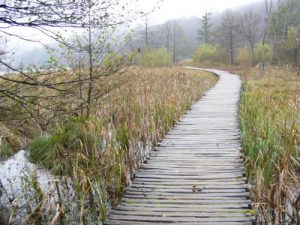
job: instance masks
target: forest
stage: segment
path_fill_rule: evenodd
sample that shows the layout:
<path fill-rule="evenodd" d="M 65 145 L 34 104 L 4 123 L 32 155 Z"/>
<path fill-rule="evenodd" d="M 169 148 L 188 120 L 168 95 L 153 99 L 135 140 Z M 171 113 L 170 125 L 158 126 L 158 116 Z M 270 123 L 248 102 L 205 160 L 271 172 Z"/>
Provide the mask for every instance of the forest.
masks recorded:
<path fill-rule="evenodd" d="M 208 72 L 188 69 L 187 66 L 221 69 L 239 75 L 243 83 L 239 108 L 239 124 L 245 171 L 252 207 L 248 213 L 255 216 L 256 224 L 300 224 L 300 181 L 299 177 L 300 149 L 300 0 L 263 0 L 233 9 L 228 9 L 221 12 L 207 11 L 202 15 L 185 18 L 174 18 L 159 24 L 152 22 L 151 14 L 160 10 L 161 0 L 154 1 L 150 9 L 138 8 L 138 1 L 100 0 L 0 0 L 0 114 L 0 224 L 102 224 L 108 217 L 111 209 L 119 204 L 126 190 L 143 164 L 149 160 L 149 155 L 194 103 L 218 82 L 218 77 Z M 21 46 L 11 49 L 12 42 L 37 46 L 30 50 L 22 51 Z"/>

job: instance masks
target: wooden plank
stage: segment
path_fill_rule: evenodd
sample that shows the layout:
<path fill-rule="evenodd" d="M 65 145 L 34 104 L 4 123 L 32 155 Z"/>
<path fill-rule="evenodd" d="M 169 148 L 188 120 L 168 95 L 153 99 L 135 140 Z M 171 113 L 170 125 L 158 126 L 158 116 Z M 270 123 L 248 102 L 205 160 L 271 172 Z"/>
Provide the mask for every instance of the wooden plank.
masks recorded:
<path fill-rule="evenodd" d="M 128 187 L 126 188 L 149 188 L 172 189 L 183 189 L 200 188 L 208 190 L 213 190 L 217 191 L 220 190 L 224 190 L 224 191 L 228 189 L 232 190 L 233 189 L 239 189 L 243 190 L 248 189 L 248 185 L 244 184 L 232 184 L 222 183 L 220 186 L 220 183 L 214 183 L 210 184 L 208 183 L 204 185 L 190 185 L 183 183 L 182 184 L 176 183 L 168 183 L 158 184 L 154 183 L 154 184 L 149 183 L 143 184 L 135 182 Z"/>
<path fill-rule="evenodd" d="M 136 207 L 141 209 L 142 210 L 146 210 L 146 208 L 155 210 L 158 209 L 164 209 L 167 211 L 173 209 L 178 209 L 176 210 L 182 209 L 201 210 L 219 210 L 232 209 L 245 210 L 249 210 L 249 204 L 247 203 L 240 204 L 234 203 L 235 204 L 230 203 L 224 204 L 217 204 L 219 205 L 213 204 L 208 205 L 188 204 L 182 205 L 174 204 L 162 205 L 154 203 L 140 204 L 132 205 L 134 204 L 129 204 L 122 202 L 118 205 L 118 208 L 122 207 L 127 208 Z"/>
<path fill-rule="evenodd" d="M 250 200 L 246 199 L 229 199 L 225 198 L 221 199 L 214 199 L 206 200 L 200 199 L 185 201 L 186 200 L 167 199 L 169 200 L 163 199 L 146 199 L 142 198 L 138 199 L 124 198 L 123 197 L 122 202 L 125 203 L 132 205 L 137 204 L 144 204 L 151 203 L 164 205 L 164 204 L 168 205 L 169 204 L 175 204 L 194 205 L 194 204 L 201 205 L 216 205 L 237 204 L 241 204 L 246 203 L 250 204 L 251 202 Z"/>
<path fill-rule="evenodd" d="M 242 174 L 214 174 L 216 173 L 208 174 L 206 174 L 208 173 L 199 175 L 195 174 L 193 175 L 182 177 L 184 176 L 172 175 L 160 175 L 158 176 L 154 174 L 143 174 L 137 173 L 135 177 L 138 178 L 149 178 L 168 179 L 178 179 L 185 180 L 183 179 L 190 180 L 214 180 L 227 178 L 228 179 L 241 179 L 243 178 Z"/>
<path fill-rule="evenodd" d="M 234 179 L 236 178 L 230 179 L 221 179 L 223 180 L 215 179 L 185 179 L 167 179 L 167 180 L 156 178 L 158 179 L 146 178 L 136 178 L 132 184 L 130 184 L 134 186 L 137 185 L 143 186 L 141 185 L 158 186 L 160 187 L 163 186 L 167 188 L 170 186 L 178 186 L 179 189 L 183 186 L 190 187 L 195 186 L 199 187 L 198 186 L 204 187 L 215 189 L 220 189 L 222 186 L 224 189 L 227 187 L 233 186 L 238 187 L 238 186 L 243 188 L 247 186 L 244 179 Z"/>
<path fill-rule="evenodd" d="M 195 172 L 195 168 L 191 169 L 173 168 L 168 168 L 158 167 L 160 168 L 150 169 L 143 169 L 139 171 L 139 174 L 143 173 L 147 173 L 151 172 L 151 174 L 157 174 L 155 175 L 164 174 L 168 174 L 187 175 L 192 174 Z M 237 168 L 238 169 L 224 169 L 207 167 L 202 169 L 203 168 L 198 167 L 197 170 L 197 172 L 204 173 L 208 173 L 206 174 L 213 173 L 225 173 L 223 172 L 230 173 L 240 173 L 244 174 L 245 171 L 241 169 Z M 208 172 L 207 168 L 211 169 Z"/>
<path fill-rule="evenodd" d="M 170 224 L 177 225 L 228 224 L 252 224 L 254 217 L 250 215 L 251 203 L 249 199 L 248 185 L 246 183 L 244 162 L 241 146 L 237 105 L 239 101 L 241 83 L 237 76 L 219 72 L 220 79 L 216 86 L 206 93 L 202 99 L 193 105 L 190 109 L 170 131 L 149 156 L 136 174 L 134 180 L 130 186 L 126 188 L 125 194 L 119 205 L 111 211 L 109 220 L 103 224 L 125 225 Z"/>
<path fill-rule="evenodd" d="M 157 225 L 157 223 L 147 222 L 128 221 L 121 220 L 117 219 L 119 220 L 110 220 L 105 223 L 107 225 Z M 252 225 L 252 223 L 251 221 L 247 221 L 243 222 L 239 221 L 240 222 L 222 222 L 222 225 Z M 171 224 L 173 225 L 195 225 L 195 223 L 193 222 L 183 222 L 177 223 L 175 222 Z M 208 223 L 204 221 L 205 222 L 202 222 L 198 221 L 196 225 L 208 225 Z M 220 225 L 220 222 L 211 222 L 210 220 L 209 225 Z M 170 224 L 169 222 L 161 222 L 158 224 Z"/>
<path fill-rule="evenodd" d="M 146 217 L 145 215 L 139 216 L 135 216 L 119 215 L 111 214 L 109 218 L 114 219 L 132 221 L 143 221 L 147 222 L 151 221 L 156 222 L 225 222 L 223 221 L 230 222 L 243 222 L 250 221 L 254 218 L 252 217 L 247 216 L 235 217 L 231 217 L 230 215 L 222 217 L 211 217 L 213 218 L 207 217 L 200 217 L 202 216 L 190 218 L 188 217 L 164 217 L 163 215 L 159 217 L 155 217 L 151 216 Z"/>
<path fill-rule="evenodd" d="M 229 192 L 217 193 L 198 191 L 200 189 L 195 189 L 195 192 L 192 191 L 192 189 L 187 191 L 181 190 L 163 191 L 157 190 L 153 191 L 151 190 L 147 191 L 131 189 L 126 191 L 125 197 L 127 198 L 138 199 L 140 198 L 145 199 L 153 199 L 168 200 L 172 199 L 177 200 L 207 200 L 211 199 L 215 200 L 230 199 L 248 199 L 249 197 L 249 193 L 242 190 L 243 191 L 237 192 Z"/>
<path fill-rule="evenodd" d="M 203 195 L 214 196 L 212 195 L 220 196 L 222 195 L 227 196 L 231 194 L 234 195 L 241 195 L 245 196 L 248 195 L 248 194 L 245 189 L 242 188 L 238 189 L 229 189 L 231 188 L 223 189 L 209 189 L 205 186 L 191 186 L 188 188 L 181 188 L 176 189 L 172 188 L 166 188 L 146 187 L 131 187 L 133 186 L 126 188 L 126 194 L 130 194 L 131 193 L 135 194 L 142 193 L 152 194 L 153 193 L 157 193 L 159 197 L 165 195 L 164 193 L 168 194 L 173 193 L 177 193 L 179 197 L 181 192 L 187 196 L 191 195 L 195 195 L 200 196 L 198 195 Z"/>
<path fill-rule="evenodd" d="M 174 164 L 164 165 L 157 165 L 145 164 L 140 170 L 140 171 L 147 170 L 162 170 L 181 171 L 188 171 L 195 172 L 195 170 L 202 172 L 202 171 L 207 172 L 220 171 L 218 170 L 224 171 L 237 170 L 241 171 L 246 170 L 240 166 L 242 165 L 230 165 L 219 167 L 215 167 L 212 165 L 200 165 L 202 164 L 194 165 L 178 165 Z"/>
<path fill-rule="evenodd" d="M 245 184 L 245 182 L 246 178 L 242 177 L 244 178 L 231 178 L 223 179 L 225 178 L 219 179 L 202 179 L 204 180 L 198 179 L 186 179 L 176 180 L 175 183 L 188 184 L 197 184 L 216 183 L 216 184 L 220 183 L 220 184 L 224 182 L 228 184 Z M 161 179 L 158 177 L 154 178 L 135 178 L 135 182 L 148 183 L 154 182 L 155 183 L 159 183 L 159 182 L 163 183 L 167 182 L 171 182 L 175 179 L 169 179 L 167 180 Z"/>
<path fill-rule="evenodd" d="M 214 162 L 223 163 L 221 162 L 228 163 L 239 163 L 239 162 L 243 163 L 243 160 L 239 157 L 230 157 L 223 156 L 225 157 L 219 158 L 211 159 L 211 157 L 207 157 L 203 156 L 203 157 L 200 158 L 200 157 L 192 159 L 186 159 L 188 160 L 182 159 L 181 158 L 178 162 L 178 159 L 170 158 L 166 158 L 164 159 L 164 163 L 170 161 L 175 161 L 178 163 L 187 163 L 184 161 L 189 161 L 192 163 L 199 163 L 204 162 L 202 163 Z M 150 162 L 150 160 L 154 162 L 157 161 L 161 163 L 161 159 L 155 157 L 151 157 L 149 160 Z M 210 160 L 212 161 L 207 161 Z"/>
<path fill-rule="evenodd" d="M 249 212 L 223 212 L 186 212 L 182 213 L 174 212 L 162 212 L 132 211 L 112 210 L 111 213 L 116 215 L 137 216 L 144 216 L 163 217 L 181 217 L 204 218 L 211 217 L 209 218 L 216 217 L 218 218 L 223 217 L 251 217 L 251 213 L 250 215 Z"/>
<path fill-rule="evenodd" d="M 245 207 L 247 205 L 237 205 L 239 204 L 233 205 L 229 205 L 225 207 L 219 206 L 213 206 L 209 207 L 203 206 L 204 207 L 199 206 L 195 206 L 179 207 L 178 205 L 174 207 L 169 206 L 167 207 L 156 206 L 149 208 L 151 207 L 137 206 L 132 206 L 124 205 L 121 204 L 117 207 L 112 209 L 117 211 L 132 212 L 130 211 L 149 212 L 177 212 L 184 213 L 188 212 L 199 213 L 243 213 L 247 214 L 251 211 L 249 209 Z"/>

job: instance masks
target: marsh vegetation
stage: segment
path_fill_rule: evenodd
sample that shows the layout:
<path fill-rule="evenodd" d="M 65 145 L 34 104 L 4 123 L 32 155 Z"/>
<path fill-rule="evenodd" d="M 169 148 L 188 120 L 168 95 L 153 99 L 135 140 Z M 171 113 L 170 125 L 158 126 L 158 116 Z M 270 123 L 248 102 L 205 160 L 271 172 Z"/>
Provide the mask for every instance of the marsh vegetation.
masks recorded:
<path fill-rule="evenodd" d="M 135 171 L 139 168 L 140 163 L 144 161 L 153 147 L 168 131 L 188 108 L 195 101 L 216 82 L 217 78 L 209 74 L 191 71 L 177 67 L 169 68 L 155 68 L 151 69 L 140 67 L 131 67 L 127 71 L 116 77 L 111 76 L 106 79 L 107 85 L 116 81 L 119 85 L 98 100 L 93 109 L 94 113 L 87 118 L 74 115 L 57 119 L 47 131 L 28 140 L 27 145 L 29 159 L 58 177 L 50 179 L 48 188 L 42 188 L 38 176 L 34 173 L 29 173 L 23 179 L 21 194 L 10 199 L 6 199 L 6 206 L 9 211 L 11 223 L 33 223 L 37 224 L 50 223 L 54 224 L 58 221 L 67 224 L 75 223 L 93 224 L 102 219 L 106 218 L 110 206 L 117 204 L 122 196 L 124 188 L 130 183 Z M 74 99 L 55 99 L 55 102 L 59 101 L 71 104 Z M 103 86 L 95 84 L 95 90 L 101 90 Z M 1 195 L 3 203 L 6 195 Z M 19 215 L 28 215 L 25 219 Z M 3 136 L 4 142 L 7 136 Z"/>
<path fill-rule="evenodd" d="M 290 223 L 299 223 L 300 191 L 299 170 L 300 160 L 299 156 L 300 144 L 300 135 L 299 131 L 300 127 L 300 85 L 300 77 L 292 67 L 277 68 L 269 67 L 265 70 L 253 69 L 244 73 L 245 77 L 245 81 L 241 104 L 241 131 L 249 181 L 252 186 L 252 197 L 254 201 L 254 208 L 257 210 L 259 223 L 281 224 Z"/>

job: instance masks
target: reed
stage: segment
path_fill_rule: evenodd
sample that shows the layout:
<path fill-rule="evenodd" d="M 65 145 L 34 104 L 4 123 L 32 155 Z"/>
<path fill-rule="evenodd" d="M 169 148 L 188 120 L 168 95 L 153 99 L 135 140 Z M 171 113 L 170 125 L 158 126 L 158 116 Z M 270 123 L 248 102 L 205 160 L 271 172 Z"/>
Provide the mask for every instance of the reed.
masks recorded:
<path fill-rule="evenodd" d="M 265 224 L 299 223 L 300 189 L 299 171 L 300 135 L 300 78 L 294 70 L 288 67 L 280 68 L 274 68 L 270 67 L 265 70 L 254 68 L 243 74 L 245 81 L 241 103 L 240 118 L 241 132 L 244 150 L 246 158 L 246 164 L 249 181 L 252 186 L 252 197 L 255 203 L 255 207 L 258 212 L 258 224 Z"/>
<path fill-rule="evenodd" d="M 60 217 L 62 222 L 69 222 L 73 220 L 79 224 L 92 224 L 100 219 L 104 220 L 110 207 L 117 204 L 123 195 L 124 189 L 130 182 L 139 166 L 147 157 L 150 151 L 163 137 L 189 107 L 195 101 L 218 80 L 215 76 L 203 72 L 191 71 L 177 67 L 156 68 L 133 67 L 117 78 L 112 78 L 114 82 L 122 83 L 98 99 L 92 110 L 93 114 L 87 118 L 76 115 L 63 117 L 49 130 L 41 136 L 36 138 L 29 142 L 29 155 L 32 161 L 39 164 L 52 171 L 54 175 L 66 176 L 68 181 L 66 186 L 63 178 L 59 183 L 59 189 L 66 197 L 60 200 L 60 204 L 53 206 L 51 199 L 59 198 L 58 192 L 51 191 L 51 196 L 46 193 L 40 196 L 49 196 L 44 208 L 38 212 L 47 217 L 49 221 L 57 221 Z M 104 83 L 94 85 L 100 92 L 105 87 Z M 52 212 L 47 214 L 46 208 L 50 208 Z M 110 78 L 105 82 L 113 82 Z M 68 102 L 65 98 L 63 102 Z"/>

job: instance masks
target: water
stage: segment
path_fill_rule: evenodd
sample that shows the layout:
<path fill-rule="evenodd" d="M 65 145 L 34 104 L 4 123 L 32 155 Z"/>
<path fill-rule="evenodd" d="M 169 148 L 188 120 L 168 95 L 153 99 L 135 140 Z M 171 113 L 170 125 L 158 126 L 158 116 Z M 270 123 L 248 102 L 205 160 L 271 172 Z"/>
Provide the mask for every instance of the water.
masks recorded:
<path fill-rule="evenodd" d="M 26 151 L 22 150 L 5 161 L 0 162 L 0 224 L 6 222 L 7 222 L 9 214 L 12 208 L 15 207 L 19 210 L 13 222 L 17 224 L 27 212 L 24 206 L 24 210 L 22 208 L 27 202 L 30 197 L 35 195 L 26 188 L 30 180 L 33 176 L 35 176 L 43 192 L 45 192 L 49 189 L 51 184 L 53 184 L 56 179 L 56 177 L 52 175 L 47 171 L 28 161 L 26 154 Z"/>
<path fill-rule="evenodd" d="M 55 181 L 56 177 L 52 175 L 47 171 L 39 167 L 34 164 L 29 162 L 26 155 L 26 151 L 22 150 L 13 156 L 6 160 L 7 161 L 0 162 L 0 186 L 4 189 L 5 195 L 11 199 L 15 198 L 17 196 L 21 193 L 22 187 L 24 183 L 24 178 L 29 176 L 36 175 L 42 189 L 47 190 L 51 182 Z"/>
<path fill-rule="evenodd" d="M 41 213 L 43 216 L 43 223 L 49 224 L 56 214 L 56 207 L 58 202 L 61 202 L 62 206 L 65 211 L 64 218 L 67 224 L 79 224 L 80 207 L 79 202 L 79 197 L 74 189 L 76 186 L 69 177 L 64 177 L 54 176 L 48 171 L 30 162 L 27 157 L 26 152 L 23 149 L 7 160 L 0 163 L 0 224 L 6 224 L 13 207 L 17 207 L 13 219 L 13 224 L 20 224 L 23 220 L 32 211 L 28 209 L 36 206 L 42 200 L 38 198 L 40 192 L 33 188 L 33 181 L 36 180 L 43 193 L 42 195 L 47 198 L 47 202 L 45 204 Z M 143 142 L 136 140 L 131 143 L 132 162 L 134 163 L 133 173 L 140 167 L 141 163 L 147 159 L 152 148 L 153 147 L 151 141 Z M 101 217 L 97 210 L 86 215 L 86 224 L 101 224 Z M 105 196 L 102 200 L 108 210 L 111 206 L 110 203 Z M 90 208 L 87 201 L 85 201 L 86 209 Z M 101 190 L 101 180 L 98 189 Z M 128 180 L 130 180 L 130 174 L 128 174 Z M 94 190 L 92 194 L 96 194 Z"/>

